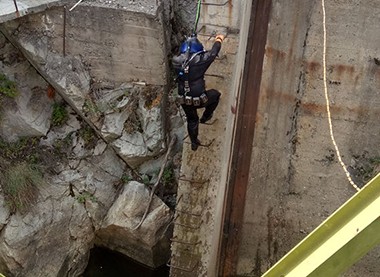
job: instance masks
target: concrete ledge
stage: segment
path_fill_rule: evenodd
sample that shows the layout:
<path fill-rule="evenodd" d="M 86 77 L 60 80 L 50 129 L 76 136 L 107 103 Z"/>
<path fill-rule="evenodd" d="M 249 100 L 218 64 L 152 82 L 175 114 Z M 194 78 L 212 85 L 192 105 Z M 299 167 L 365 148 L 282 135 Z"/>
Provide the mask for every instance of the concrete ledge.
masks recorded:
<path fill-rule="evenodd" d="M 36 13 L 43 11 L 51 7 L 57 6 L 61 6 L 68 3 L 72 3 L 74 1 L 67 1 L 61 0 L 57 1 L 51 0 L 16 0 L 18 11 L 17 15 L 15 4 L 13 0 L 2 0 L 0 3 L 0 23 L 15 19 L 29 14 Z"/>

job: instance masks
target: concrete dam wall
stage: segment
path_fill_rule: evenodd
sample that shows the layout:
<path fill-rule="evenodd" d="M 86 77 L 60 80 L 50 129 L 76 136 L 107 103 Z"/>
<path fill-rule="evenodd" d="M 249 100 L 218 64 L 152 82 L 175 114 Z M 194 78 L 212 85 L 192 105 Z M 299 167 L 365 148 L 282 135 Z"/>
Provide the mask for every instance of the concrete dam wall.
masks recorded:
<path fill-rule="evenodd" d="M 356 192 L 349 183 L 338 160 L 329 130 L 323 75 L 323 29 L 322 4 L 320 0 L 295 1 L 277 0 L 267 1 L 221 0 L 202 4 L 198 36 L 207 49 L 211 48 L 215 32 L 228 31 L 218 58 L 210 68 L 206 77 L 207 87 L 219 90 L 223 95 L 211 125 L 201 125 L 199 137 L 203 145 L 196 152 L 192 151 L 187 138 L 183 139 L 183 149 L 170 261 L 171 276 L 260 276 Z M 51 54 L 78 57 L 94 79 L 93 88 L 106 89 L 126 81 L 166 86 L 169 78 L 169 47 L 167 31 L 171 29 L 160 21 L 161 7 L 144 0 L 145 10 L 125 10 L 117 6 L 91 5 L 85 2 L 66 14 L 67 29 L 63 29 L 64 13 L 62 6 L 50 8 L 46 11 L 2 24 L 26 53 L 32 49 L 37 62 L 43 69 Z M 360 187 L 379 171 L 380 151 L 379 143 L 380 127 L 378 120 L 380 113 L 380 8 L 378 0 L 326 1 L 326 29 L 327 33 L 326 56 L 327 88 L 334 136 L 343 160 L 355 183 Z M 347 272 L 344 276 L 378 276 L 380 271 L 378 261 L 379 249 L 375 249 Z M 184 0 L 173 3 L 185 23 L 192 27 L 196 2 Z M 233 161 L 247 156 L 247 170 L 237 177 L 246 180 L 243 192 L 231 177 L 237 170 Z M 259 61 L 250 59 L 261 48 L 263 63 L 256 72 L 259 76 L 250 73 L 249 69 Z M 257 88 L 257 101 L 247 103 L 251 88 Z M 263 20 L 263 6 L 267 7 L 269 23 Z M 233 209 L 238 209 L 242 217 L 230 218 Z M 252 30 L 260 32 L 267 29 L 264 35 L 256 37 Z M 234 275 L 223 275 L 223 269 L 228 269 Z M 248 126 L 252 126 L 252 134 L 244 133 Z M 245 144 L 239 139 L 248 137 L 252 139 Z M 236 133 L 239 125 L 242 129 L 240 138 Z M 232 248 L 225 248 L 230 242 L 236 243 Z M 67 35 L 63 42 L 63 32 Z"/>

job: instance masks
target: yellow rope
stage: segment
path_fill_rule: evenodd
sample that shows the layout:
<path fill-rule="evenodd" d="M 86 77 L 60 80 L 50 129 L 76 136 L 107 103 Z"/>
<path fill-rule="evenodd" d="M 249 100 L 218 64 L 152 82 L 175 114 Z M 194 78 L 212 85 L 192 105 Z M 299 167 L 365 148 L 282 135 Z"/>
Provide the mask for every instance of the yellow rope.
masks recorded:
<path fill-rule="evenodd" d="M 326 106 L 328 117 L 329 126 L 331 139 L 335 148 L 336 152 L 339 162 L 343 169 L 346 175 L 348 180 L 353 187 L 358 191 L 361 189 L 355 184 L 351 178 L 350 174 L 347 169 L 346 166 L 342 160 L 339 150 L 334 137 L 331 116 L 329 99 L 327 86 L 326 67 L 326 40 L 327 42 L 326 35 L 326 19 L 325 2 L 326 1 L 322 0 L 323 18 L 323 72 L 324 90 L 326 102 Z"/>

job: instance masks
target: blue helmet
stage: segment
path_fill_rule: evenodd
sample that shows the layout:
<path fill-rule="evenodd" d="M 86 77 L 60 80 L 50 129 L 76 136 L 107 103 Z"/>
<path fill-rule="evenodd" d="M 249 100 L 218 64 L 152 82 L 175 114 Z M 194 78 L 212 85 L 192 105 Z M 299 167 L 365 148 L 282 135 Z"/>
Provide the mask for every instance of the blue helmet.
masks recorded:
<path fill-rule="evenodd" d="M 192 53 L 196 53 L 204 50 L 202 43 L 199 41 L 195 35 L 190 36 L 192 37 L 187 38 L 187 40 L 181 44 L 180 49 L 180 54 L 188 52 L 192 54 Z"/>

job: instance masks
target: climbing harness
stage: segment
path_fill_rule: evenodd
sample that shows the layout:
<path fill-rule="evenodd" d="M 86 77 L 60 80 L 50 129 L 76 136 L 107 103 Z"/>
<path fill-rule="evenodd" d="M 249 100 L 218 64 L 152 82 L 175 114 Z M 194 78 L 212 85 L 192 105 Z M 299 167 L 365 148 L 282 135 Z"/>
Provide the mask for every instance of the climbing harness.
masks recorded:
<path fill-rule="evenodd" d="M 179 73 L 179 76 L 183 76 L 184 80 L 184 94 L 182 95 L 178 95 L 178 99 L 177 97 L 178 102 L 182 105 L 184 104 L 188 105 L 201 106 L 201 104 L 203 104 L 207 103 L 208 99 L 207 94 L 203 93 L 198 97 L 194 97 L 186 95 L 190 92 L 189 79 L 188 81 L 189 68 L 190 62 L 197 56 L 205 52 L 204 50 L 201 51 L 197 52 L 192 54 L 192 55 L 189 59 L 185 60 L 183 64 L 182 65 L 182 69 Z"/>
<path fill-rule="evenodd" d="M 327 35 L 326 26 L 326 15 L 325 2 L 326 1 L 322 0 L 323 20 L 323 74 L 324 90 L 326 102 L 326 106 L 328 117 L 328 119 L 330 134 L 339 162 L 343 169 L 345 173 L 350 184 L 358 191 L 361 189 L 353 182 L 353 181 L 348 171 L 346 166 L 341 157 L 339 149 L 335 140 L 333 131 L 332 124 L 330 109 L 329 94 L 328 96 L 326 69 L 326 44 L 327 38 L 326 40 Z"/>
<path fill-rule="evenodd" d="M 192 34 L 182 46 L 181 44 L 181 52 L 185 52 L 185 54 L 189 57 L 190 52 L 192 55 L 183 62 L 181 70 L 177 79 L 181 76 L 184 80 L 184 94 L 177 97 L 178 102 L 182 105 L 184 104 L 189 105 L 200 106 L 203 104 L 207 103 L 208 99 L 207 95 L 203 92 L 199 97 L 194 97 L 187 95 L 190 91 L 189 79 L 188 77 L 189 71 L 189 67 L 192 60 L 199 55 L 206 52 L 203 48 L 202 44 L 197 40 L 197 28 L 199 20 L 201 7 L 201 0 L 198 0 L 197 6 L 197 10 L 196 14 L 195 23 Z M 195 53 L 191 53 L 191 51 L 196 51 Z"/>

